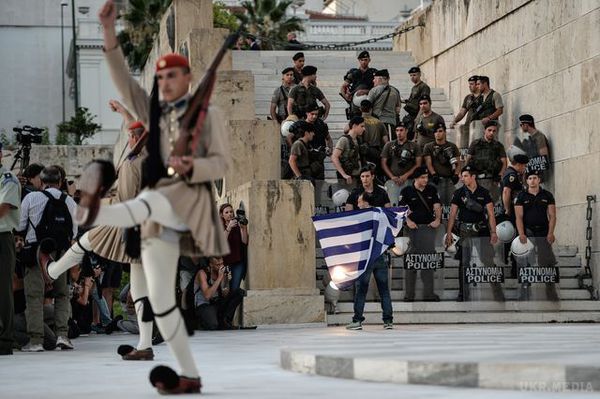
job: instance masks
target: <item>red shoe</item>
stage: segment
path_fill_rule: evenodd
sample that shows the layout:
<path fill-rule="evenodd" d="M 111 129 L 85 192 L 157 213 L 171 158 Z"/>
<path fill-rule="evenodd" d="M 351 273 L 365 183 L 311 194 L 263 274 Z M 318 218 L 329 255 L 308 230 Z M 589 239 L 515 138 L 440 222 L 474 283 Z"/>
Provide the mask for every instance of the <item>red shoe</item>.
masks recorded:
<path fill-rule="evenodd" d="M 157 366 L 150 372 L 150 381 L 153 386 L 156 387 L 159 393 L 164 395 L 181 394 L 200 393 L 202 385 L 200 378 L 191 378 L 177 375 L 174 370 L 166 366 Z"/>

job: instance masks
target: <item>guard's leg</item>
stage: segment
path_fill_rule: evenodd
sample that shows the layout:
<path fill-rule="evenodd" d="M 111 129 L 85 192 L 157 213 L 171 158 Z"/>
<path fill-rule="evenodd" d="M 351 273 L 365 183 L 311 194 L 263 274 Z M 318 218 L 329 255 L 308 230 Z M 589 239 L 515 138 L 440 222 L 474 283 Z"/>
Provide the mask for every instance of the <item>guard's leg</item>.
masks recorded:
<path fill-rule="evenodd" d="M 71 246 L 58 260 L 54 261 L 46 254 L 40 250 L 38 253 L 38 262 L 42 268 L 42 272 L 46 271 L 48 277 L 52 280 L 56 279 L 70 268 L 81 263 L 86 253 L 92 251 L 92 249 L 87 232 L 78 239 L 76 243 Z"/>
<path fill-rule="evenodd" d="M 158 238 L 149 238 L 142 241 L 142 261 L 148 287 L 149 298 L 153 309 L 156 323 L 163 337 L 180 366 L 182 376 L 193 379 L 198 377 L 198 372 L 189 347 L 187 330 L 180 311 L 176 306 L 175 293 L 175 285 L 177 274 L 177 263 L 179 256 L 179 243 L 166 241 Z"/>
<path fill-rule="evenodd" d="M 161 192 L 154 190 L 145 190 L 133 199 L 119 203 L 100 207 L 97 216 L 93 222 L 94 225 L 105 225 L 126 228 L 142 224 L 145 220 L 151 220 L 158 223 L 163 226 L 178 230 L 186 230 L 185 225 L 175 213 L 168 199 Z"/>
<path fill-rule="evenodd" d="M 141 263 L 133 263 L 130 265 L 131 275 L 131 284 L 130 286 L 131 294 L 134 304 L 139 332 L 139 341 L 135 348 L 129 345 L 121 345 L 118 349 L 118 353 L 122 356 L 124 360 L 152 360 L 154 356 L 152 348 L 152 334 L 153 324 L 152 320 L 144 320 L 152 317 L 144 317 L 146 314 L 151 316 L 150 304 L 148 298 L 148 291 L 145 273 Z"/>

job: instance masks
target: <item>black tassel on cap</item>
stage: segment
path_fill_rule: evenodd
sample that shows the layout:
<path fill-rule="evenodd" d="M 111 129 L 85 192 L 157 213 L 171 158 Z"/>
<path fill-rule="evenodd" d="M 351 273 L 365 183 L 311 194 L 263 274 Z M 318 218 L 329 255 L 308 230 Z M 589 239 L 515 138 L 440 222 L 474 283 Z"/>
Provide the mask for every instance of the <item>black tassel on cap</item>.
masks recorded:
<path fill-rule="evenodd" d="M 160 126 L 159 125 L 161 114 L 161 109 L 159 101 L 158 79 L 155 75 L 150 102 L 150 111 L 149 132 L 148 139 L 146 143 L 146 147 L 148 154 L 143 164 L 142 183 L 143 188 L 148 187 L 153 188 L 160 179 L 167 176 L 167 170 L 162 161 L 161 154 Z"/>

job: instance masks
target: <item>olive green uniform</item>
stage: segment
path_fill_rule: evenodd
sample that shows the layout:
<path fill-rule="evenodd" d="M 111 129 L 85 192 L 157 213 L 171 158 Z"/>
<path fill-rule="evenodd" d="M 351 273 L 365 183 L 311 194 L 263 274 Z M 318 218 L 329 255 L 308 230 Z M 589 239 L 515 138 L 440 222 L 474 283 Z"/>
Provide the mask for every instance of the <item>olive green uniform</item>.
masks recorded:
<path fill-rule="evenodd" d="M 291 148 L 291 155 L 296 155 L 296 163 L 299 170 L 302 176 L 307 177 L 311 177 L 310 163 L 310 159 L 307 145 L 299 139 L 294 142 Z"/>
<path fill-rule="evenodd" d="M 444 119 L 438 114 L 432 111 L 431 114 L 427 116 L 421 114 L 416 118 L 415 123 L 415 130 L 418 134 L 417 138 L 417 142 L 422 150 L 426 144 L 435 141 L 434 135 L 436 128 L 439 124 L 445 124 Z"/>
<path fill-rule="evenodd" d="M 360 174 L 360 160 L 359 147 L 357 141 L 353 139 L 350 135 L 343 135 L 337 142 L 335 148 L 341 151 L 340 162 L 345 173 L 355 178 L 358 178 Z M 342 178 L 338 171 L 338 178 Z"/>
<path fill-rule="evenodd" d="M 489 191 L 494 203 L 498 203 L 500 196 L 500 191 L 498 183 L 501 177 L 499 175 L 502 168 L 502 158 L 506 158 L 506 153 L 503 145 L 495 139 L 489 142 L 482 138 L 472 142 L 467 153 L 472 157 L 470 162 L 478 172 L 479 184 Z"/>
<path fill-rule="evenodd" d="M 438 144 L 434 141 L 425 145 L 423 152 L 424 157 L 430 157 L 434 171 L 441 180 L 436 184 L 442 205 L 447 206 L 450 204 L 454 190 L 454 185 L 452 182 L 451 177 L 456 174 L 452 165 L 451 159 L 455 158 L 458 160 L 460 153 L 458 148 L 454 143 L 446 142 L 443 144 Z"/>

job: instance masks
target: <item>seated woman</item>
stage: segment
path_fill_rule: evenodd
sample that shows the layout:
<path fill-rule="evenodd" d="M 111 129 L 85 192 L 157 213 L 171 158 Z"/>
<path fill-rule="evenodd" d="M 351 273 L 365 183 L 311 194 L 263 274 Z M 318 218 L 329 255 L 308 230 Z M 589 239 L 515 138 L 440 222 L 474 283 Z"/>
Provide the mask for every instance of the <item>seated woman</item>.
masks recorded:
<path fill-rule="evenodd" d="M 209 330 L 224 329 L 233 329 L 233 318 L 236 310 L 242 301 L 245 291 L 239 288 L 230 288 L 231 273 L 224 264 L 222 257 L 210 257 L 208 268 L 202 269 L 197 273 L 194 286 L 195 298 L 195 312 L 198 319 L 199 326 L 203 329 Z"/>

